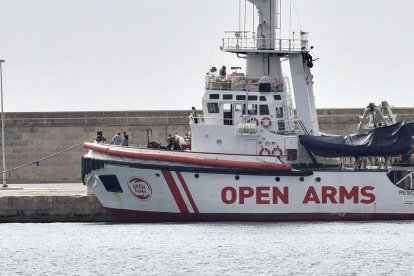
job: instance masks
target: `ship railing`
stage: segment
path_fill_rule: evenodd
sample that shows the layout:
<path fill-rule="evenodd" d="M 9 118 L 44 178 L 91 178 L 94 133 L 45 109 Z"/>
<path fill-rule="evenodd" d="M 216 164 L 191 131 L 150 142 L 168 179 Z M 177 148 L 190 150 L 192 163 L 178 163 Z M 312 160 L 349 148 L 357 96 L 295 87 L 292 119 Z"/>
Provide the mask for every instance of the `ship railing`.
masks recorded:
<path fill-rule="evenodd" d="M 201 114 L 194 116 L 191 114 L 189 116 L 189 123 L 192 124 L 205 124 L 205 118 L 203 114 Z"/>
<path fill-rule="evenodd" d="M 212 116 L 210 117 L 201 114 L 196 116 L 190 115 L 189 120 L 190 124 L 196 124 L 223 125 L 236 126 L 236 133 L 242 134 L 240 133 L 256 134 L 258 128 L 264 128 L 260 122 L 255 119 L 258 115 L 244 115 L 239 118 L 228 118 Z M 276 126 L 273 128 L 268 128 L 270 132 L 276 133 L 280 135 L 289 135 L 298 134 L 300 131 L 299 125 L 299 121 L 295 118 L 288 118 L 286 119 L 280 118 L 271 120 L 271 125 Z M 275 131 L 271 129 L 276 129 Z"/>
<path fill-rule="evenodd" d="M 208 74 L 205 79 L 205 89 L 212 90 L 237 91 L 245 91 L 258 92 L 260 89 L 260 83 L 264 83 L 263 82 L 262 78 L 245 78 L 244 74 L 236 73 L 235 75 L 231 74 L 230 75 L 221 77 L 213 74 Z M 275 78 L 268 78 L 267 83 L 269 83 L 269 92 L 281 92 L 285 91 L 286 87 L 286 83 L 284 78 L 279 79 Z"/>
<path fill-rule="evenodd" d="M 289 118 L 287 119 L 277 119 L 272 121 L 272 123 L 275 123 L 277 127 L 277 134 L 282 135 L 288 135 L 297 134 L 300 132 L 299 127 L 299 120 L 298 120 L 295 118 Z"/>
<path fill-rule="evenodd" d="M 260 50 L 266 51 L 289 52 L 300 52 L 308 50 L 308 41 L 299 39 L 276 39 L 248 37 L 227 37 L 222 39 L 222 43 L 221 50 L 226 51 L 262 51 Z"/>

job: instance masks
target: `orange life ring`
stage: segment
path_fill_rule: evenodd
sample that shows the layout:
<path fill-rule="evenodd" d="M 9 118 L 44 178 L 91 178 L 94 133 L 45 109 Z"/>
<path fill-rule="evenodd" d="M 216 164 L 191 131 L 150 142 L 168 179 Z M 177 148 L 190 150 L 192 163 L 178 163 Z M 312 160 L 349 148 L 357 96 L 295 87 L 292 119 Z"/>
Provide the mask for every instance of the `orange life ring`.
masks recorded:
<path fill-rule="evenodd" d="M 260 150 L 259 155 L 265 155 L 269 156 L 271 153 L 269 149 L 264 147 Z"/>
<path fill-rule="evenodd" d="M 263 117 L 261 121 L 261 125 L 265 128 L 267 128 L 271 126 L 272 124 L 271 118 L 267 117 Z"/>
<path fill-rule="evenodd" d="M 253 117 L 250 117 L 248 120 L 248 122 L 255 122 L 257 127 L 258 125 L 259 127 L 259 122 L 257 118 Z"/>
<path fill-rule="evenodd" d="M 283 156 L 283 152 L 282 149 L 281 149 L 278 147 L 274 148 L 272 151 L 272 155 L 277 156 L 275 157 L 279 157 Z"/>

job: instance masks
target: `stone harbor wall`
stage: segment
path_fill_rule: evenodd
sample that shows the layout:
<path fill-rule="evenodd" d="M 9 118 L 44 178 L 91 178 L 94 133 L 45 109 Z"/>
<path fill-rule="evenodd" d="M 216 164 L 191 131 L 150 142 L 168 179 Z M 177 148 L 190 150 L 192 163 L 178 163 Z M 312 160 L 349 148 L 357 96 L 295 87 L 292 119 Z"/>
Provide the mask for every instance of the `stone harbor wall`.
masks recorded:
<path fill-rule="evenodd" d="M 182 135 L 189 131 L 188 122 L 189 111 L 124 111 L 120 112 L 47 112 L 25 113 L 5 113 L 5 143 L 6 167 L 11 168 L 30 163 L 48 156 L 52 155 L 88 140 L 92 141 L 98 131 L 102 130 L 109 142 L 115 133 L 126 131 L 129 136 L 130 146 L 147 145 L 147 129 L 151 129 L 152 134 L 151 141 L 156 141 L 165 144 L 166 138 L 169 133 L 173 134 L 177 131 Z M 73 149 L 32 165 L 14 171 L 6 176 L 8 181 L 25 183 L 36 182 L 66 182 L 80 181 L 81 175 L 81 158 L 85 151 L 80 146 Z M 339 134 L 347 134 L 356 132 L 359 118 L 365 110 L 361 109 L 318 109 L 318 117 L 321 131 L 326 133 Z M 394 108 L 393 112 L 397 115 L 398 120 L 414 120 L 414 108 Z"/>
<path fill-rule="evenodd" d="M 34 113 L 5 113 L 5 151 L 7 168 L 12 168 L 38 160 L 64 150 L 88 140 L 92 141 L 96 136 L 96 132 L 101 130 L 110 142 L 115 133 L 126 131 L 129 136 L 130 146 L 147 145 L 147 129 L 152 129 L 150 140 L 159 141 L 164 141 L 168 134 L 177 131 L 181 133 L 188 131 L 188 111 L 149 111 L 131 112 L 56 112 Z M 45 160 L 27 167 L 13 171 L 11 174 L 6 174 L 9 182 L 43 182 L 80 181 L 81 175 L 81 157 L 87 152 L 80 146 Z"/>

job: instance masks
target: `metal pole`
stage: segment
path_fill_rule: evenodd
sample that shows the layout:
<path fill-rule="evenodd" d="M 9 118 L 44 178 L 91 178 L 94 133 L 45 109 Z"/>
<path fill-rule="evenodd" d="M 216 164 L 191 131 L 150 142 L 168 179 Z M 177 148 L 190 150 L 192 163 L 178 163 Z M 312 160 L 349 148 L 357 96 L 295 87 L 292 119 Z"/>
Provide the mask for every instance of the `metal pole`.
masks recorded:
<path fill-rule="evenodd" d="M 6 60 L 0 60 L 0 84 L 1 100 L 1 104 L 2 124 L 2 135 L 2 157 L 3 171 L 2 175 L 3 181 L 3 187 L 7 187 L 6 181 L 6 177 L 5 170 L 6 172 L 5 157 L 5 147 L 4 128 L 4 118 L 3 99 L 3 89 L 2 70 L 2 63 L 6 62 L 4 61 Z"/>

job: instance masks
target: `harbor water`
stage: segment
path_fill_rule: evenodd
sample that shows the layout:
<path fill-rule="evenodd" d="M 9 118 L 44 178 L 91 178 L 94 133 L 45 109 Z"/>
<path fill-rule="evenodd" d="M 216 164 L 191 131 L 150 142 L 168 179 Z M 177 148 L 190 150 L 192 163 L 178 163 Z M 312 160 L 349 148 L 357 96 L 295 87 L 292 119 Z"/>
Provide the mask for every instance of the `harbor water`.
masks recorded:
<path fill-rule="evenodd" d="M 414 222 L 336 222 L 332 223 L 211 223 L 181 224 L 129 224 L 125 225 L 100 223 L 0 224 L 0 275 L 7 275 L 326 275 L 412 275 L 414 271 L 414 230 Z"/>

